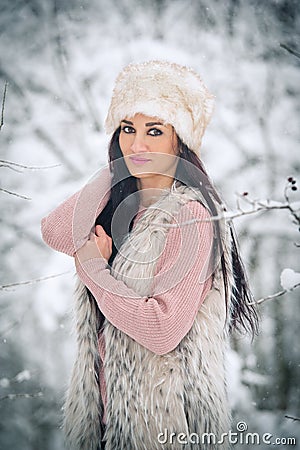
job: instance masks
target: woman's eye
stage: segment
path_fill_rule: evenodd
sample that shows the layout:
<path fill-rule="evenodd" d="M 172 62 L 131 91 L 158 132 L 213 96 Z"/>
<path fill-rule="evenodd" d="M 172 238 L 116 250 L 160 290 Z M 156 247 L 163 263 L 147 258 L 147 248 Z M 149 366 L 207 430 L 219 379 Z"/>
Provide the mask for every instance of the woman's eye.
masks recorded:
<path fill-rule="evenodd" d="M 152 130 L 151 128 L 148 132 L 149 135 L 154 136 L 158 136 L 162 134 L 162 131 L 160 129 L 154 128 Z"/>
<path fill-rule="evenodd" d="M 130 126 L 123 126 L 122 129 L 122 131 L 128 134 L 133 133 L 134 133 L 134 129 Z"/>

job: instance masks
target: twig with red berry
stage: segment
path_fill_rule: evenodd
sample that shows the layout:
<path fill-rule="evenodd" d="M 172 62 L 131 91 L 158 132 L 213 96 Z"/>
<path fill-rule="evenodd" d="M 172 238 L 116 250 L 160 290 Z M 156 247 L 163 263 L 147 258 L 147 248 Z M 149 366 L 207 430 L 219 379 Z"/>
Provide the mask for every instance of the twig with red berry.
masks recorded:
<path fill-rule="evenodd" d="M 248 192 L 244 192 L 243 194 L 238 194 L 236 211 L 227 211 L 225 207 L 223 207 L 223 212 L 207 219 L 192 219 L 181 223 L 163 224 L 157 224 L 157 225 L 171 228 L 189 225 L 199 222 L 207 221 L 226 220 L 232 220 L 244 216 L 258 213 L 262 211 L 286 209 L 290 211 L 294 219 L 294 223 L 300 226 L 300 202 L 291 202 L 288 195 L 288 190 L 295 191 L 297 190 L 296 180 L 292 176 L 287 179 L 287 184 L 284 190 L 284 194 L 285 202 L 275 201 L 267 199 L 268 200 L 254 200 L 250 198 Z M 241 199 L 252 207 L 249 209 L 245 209 L 241 206 L 240 201 Z"/>
<path fill-rule="evenodd" d="M 284 189 L 284 194 L 285 202 L 277 202 L 269 200 L 253 200 L 248 197 L 248 191 L 238 196 L 253 207 L 249 210 L 243 210 L 240 205 L 239 200 L 237 200 L 237 207 L 238 213 L 233 213 L 231 216 L 232 219 L 241 216 L 255 213 L 266 210 L 279 209 L 288 209 L 291 213 L 293 217 L 295 225 L 300 225 L 300 206 L 299 202 L 291 202 L 288 194 L 290 190 L 291 191 L 297 191 L 297 180 L 291 176 L 287 178 L 287 183 Z"/>

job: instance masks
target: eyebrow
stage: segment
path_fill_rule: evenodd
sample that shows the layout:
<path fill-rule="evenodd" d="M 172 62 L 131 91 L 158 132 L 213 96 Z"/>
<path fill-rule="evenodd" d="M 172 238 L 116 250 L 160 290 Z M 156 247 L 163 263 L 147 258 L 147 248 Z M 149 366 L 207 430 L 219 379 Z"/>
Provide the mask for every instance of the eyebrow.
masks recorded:
<path fill-rule="evenodd" d="M 130 125 L 133 125 L 133 122 L 125 120 L 120 121 Z"/>
<path fill-rule="evenodd" d="M 150 123 L 146 123 L 145 126 L 148 126 L 161 125 L 163 126 L 164 124 L 160 122 L 148 122 Z"/>
<path fill-rule="evenodd" d="M 148 127 L 151 126 L 157 125 L 166 126 L 163 123 L 159 122 L 149 122 L 144 125 Z M 133 122 L 127 120 L 123 120 L 121 121 L 129 125 L 134 125 Z"/>

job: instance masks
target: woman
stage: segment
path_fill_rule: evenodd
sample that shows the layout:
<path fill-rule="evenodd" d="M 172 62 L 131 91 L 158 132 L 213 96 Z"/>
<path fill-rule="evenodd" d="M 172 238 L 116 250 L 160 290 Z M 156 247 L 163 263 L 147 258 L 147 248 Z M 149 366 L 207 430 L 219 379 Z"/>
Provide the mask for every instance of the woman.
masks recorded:
<path fill-rule="evenodd" d="M 128 65 L 117 78 L 106 122 L 107 132 L 113 133 L 109 148 L 109 169 L 105 169 L 90 183 L 42 220 L 43 239 L 53 248 L 73 256 L 79 280 L 76 293 L 78 353 L 65 407 L 65 431 L 70 448 L 91 450 L 103 448 L 107 450 L 203 449 L 228 448 L 226 434 L 230 429 L 230 413 L 227 401 L 224 362 L 228 332 L 236 327 L 256 332 L 257 316 L 251 304 L 251 296 L 235 240 L 231 223 L 222 221 L 223 205 L 199 158 L 202 137 L 211 116 L 213 99 L 197 73 L 187 67 L 160 61 Z"/>

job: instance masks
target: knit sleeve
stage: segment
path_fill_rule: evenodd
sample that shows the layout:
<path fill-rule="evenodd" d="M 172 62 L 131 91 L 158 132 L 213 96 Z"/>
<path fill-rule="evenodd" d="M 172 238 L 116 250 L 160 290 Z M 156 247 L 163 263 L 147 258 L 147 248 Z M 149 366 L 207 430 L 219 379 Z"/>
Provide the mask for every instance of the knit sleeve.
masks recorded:
<path fill-rule="evenodd" d="M 212 280 L 209 261 L 211 256 L 213 235 L 212 226 L 207 209 L 196 201 L 190 201 L 180 211 L 177 217 L 177 223 L 185 223 L 187 217 L 191 217 L 190 213 L 199 221 L 188 229 L 189 225 L 181 227 L 170 228 L 163 252 L 158 261 L 154 278 L 153 293 L 152 297 L 141 297 L 133 290 L 127 287 L 124 282 L 116 280 L 110 273 L 105 260 L 101 258 L 96 258 L 86 261 L 83 265 L 76 259 L 77 274 L 93 294 L 103 314 L 113 325 L 156 354 L 165 354 L 173 350 L 188 332 L 203 301 L 211 287 Z M 181 233 L 185 228 L 185 237 L 183 242 Z"/>
<path fill-rule="evenodd" d="M 110 194 L 110 188 L 111 180 L 109 168 L 106 167 L 90 182 L 80 190 L 62 203 L 41 221 L 41 229 L 43 240 L 53 249 L 67 254 L 72 256 L 87 240 L 91 230 L 95 223 L 95 219 L 104 208 L 108 201 Z"/>

